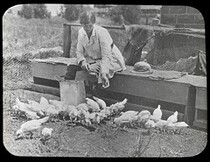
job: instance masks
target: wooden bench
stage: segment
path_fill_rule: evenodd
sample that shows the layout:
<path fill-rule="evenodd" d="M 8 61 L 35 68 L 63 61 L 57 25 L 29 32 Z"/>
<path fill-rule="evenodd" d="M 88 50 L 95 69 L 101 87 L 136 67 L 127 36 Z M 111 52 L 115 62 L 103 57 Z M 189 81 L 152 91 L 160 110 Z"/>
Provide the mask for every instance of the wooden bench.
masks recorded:
<path fill-rule="evenodd" d="M 195 100 L 199 105 L 199 97 L 196 101 L 196 88 L 189 82 L 195 77 L 190 75 L 184 76 L 178 79 L 174 79 L 166 81 L 162 80 L 158 80 L 158 81 L 129 72 L 133 68 L 128 65 L 126 70 L 122 72 L 117 72 L 114 77 L 115 78 L 110 79 L 110 87 L 106 89 L 103 89 L 104 92 L 109 93 L 118 93 L 140 97 L 157 100 L 158 101 L 163 101 L 176 104 L 183 105 L 185 110 L 183 111 L 181 107 L 176 111 L 180 112 L 184 112 L 184 120 L 188 123 L 192 125 L 194 120 L 195 108 Z M 54 89 L 59 88 L 59 83 L 54 79 L 54 75 L 64 75 L 66 71 L 67 64 L 63 63 L 57 63 L 50 61 L 49 63 L 46 59 L 46 62 L 42 61 L 43 62 L 36 61 L 32 61 L 32 70 L 33 80 L 36 85 L 41 85 L 46 87 L 50 89 L 49 87 L 54 87 Z M 129 103 L 131 107 L 135 107 L 136 109 L 141 107 L 137 104 Z M 173 111 L 164 111 L 167 117 L 173 113 Z M 200 104 L 206 101 L 204 98 L 200 103 Z M 113 98 L 105 98 L 111 101 Z M 150 108 L 151 112 L 155 108 Z M 196 77 L 198 79 L 202 79 L 200 77 Z M 60 93 L 58 89 L 56 93 Z M 56 57 L 54 60 L 58 60 Z M 201 96 L 198 93 L 197 96 Z M 64 58 L 69 60 L 69 58 Z M 180 115 L 180 120 L 182 117 Z M 40 88 L 43 89 L 44 87 Z"/>

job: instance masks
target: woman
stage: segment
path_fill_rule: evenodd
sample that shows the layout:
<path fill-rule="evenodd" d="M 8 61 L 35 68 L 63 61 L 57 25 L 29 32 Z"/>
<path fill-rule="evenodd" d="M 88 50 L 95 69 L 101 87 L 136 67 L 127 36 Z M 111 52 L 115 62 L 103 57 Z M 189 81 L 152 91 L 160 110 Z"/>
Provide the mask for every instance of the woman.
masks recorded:
<path fill-rule="evenodd" d="M 105 88 L 109 86 L 109 79 L 113 77 L 115 72 L 124 70 L 126 69 L 123 56 L 122 55 L 118 48 L 114 45 L 113 41 L 109 33 L 106 29 L 101 27 L 97 25 L 95 25 L 96 18 L 94 14 L 90 12 L 83 12 L 80 16 L 80 22 L 82 26 L 82 27 L 79 31 L 78 36 L 78 40 L 76 52 L 77 57 L 77 61 L 79 66 L 72 65 L 68 66 L 66 74 L 64 79 L 68 80 L 72 80 L 75 79 L 76 73 L 76 71 L 82 70 L 86 70 L 91 74 L 96 74 L 96 75 L 98 79 L 98 83 L 102 83 L 102 86 Z"/>

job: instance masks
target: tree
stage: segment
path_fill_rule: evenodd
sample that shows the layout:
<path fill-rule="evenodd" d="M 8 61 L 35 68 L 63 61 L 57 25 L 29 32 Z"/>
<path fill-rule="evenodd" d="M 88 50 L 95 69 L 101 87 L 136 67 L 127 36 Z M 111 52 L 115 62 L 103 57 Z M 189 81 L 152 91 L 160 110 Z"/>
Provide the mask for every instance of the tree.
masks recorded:
<path fill-rule="evenodd" d="M 27 19 L 34 18 L 42 18 L 40 19 L 46 18 L 50 18 L 51 14 L 52 13 L 48 12 L 45 4 L 25 4 L 21 7 L 23 8 L 19 11 L 18 10 L 18 15 Z"/>
<path fill-rule="evenodd" d="M 34 13 L 34 18 L 39 18 L 43 19 L 46 18 L 50 18 L 51 17 L 51 13 L 47 11 L 47 8 L 45 4 L 34 4 L 34 9 L 33 7 Z"/>
<path fill-rule="evenodd" d="M 69 21 L 73 21 L 78 20 L 80 14 L 83 10 L 83 6 L 81 5 L 64 5 L 65 11 L 63 16 L 65 19 Z"/>
<path fill-rule="evenodd" d="M 121 14 L 124 17 L 125 21 L 130 22 L 128 23 L 133 24 L 138 23 L 140 16 L 141 12 L 140 8 L 136 5 L 119 5 L 110 9 L 110 15 L 112 20 L 119 23 L 121 20 Z"/>
<path fill-rule="evenodd" d="M 19 12 L 18 10 L 18 15 L 27 19 L 33 18 L 34 16 L 33 9 L 32 5 L 28 4 L 23 4 L 22 8 Z"/>

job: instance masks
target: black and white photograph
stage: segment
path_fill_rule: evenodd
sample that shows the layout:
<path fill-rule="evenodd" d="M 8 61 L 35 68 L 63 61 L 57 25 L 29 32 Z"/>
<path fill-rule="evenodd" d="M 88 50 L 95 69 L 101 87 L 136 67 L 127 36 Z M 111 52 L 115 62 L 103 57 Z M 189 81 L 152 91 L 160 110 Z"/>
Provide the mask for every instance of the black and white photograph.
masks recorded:
<path fill-rule="evenodd" d="M 207 144 L 207 82 L 205 21 L 202 12 L 195 7 L 182 5 L 159 5 L 99 4 L 63 4 L 33 3 L 31 4 L 18 4 L 7 9 L 2 16 L 3 70 L 3 124 L 2 142 L 5 150 L 13 156 L 24 157 L 82 157 L 86 158 L 109 157 L 148 158 L 193 157 L 201 154 L 205 151 Z"/>

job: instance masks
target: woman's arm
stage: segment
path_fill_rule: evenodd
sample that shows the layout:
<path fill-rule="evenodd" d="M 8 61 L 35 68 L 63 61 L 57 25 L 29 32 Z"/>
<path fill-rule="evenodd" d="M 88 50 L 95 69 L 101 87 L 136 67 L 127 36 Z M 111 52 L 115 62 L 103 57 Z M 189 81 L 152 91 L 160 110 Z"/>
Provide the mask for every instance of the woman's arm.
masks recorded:
<path fill-rule="evenodd" d="M 76 54 L 78 63 L 79 65 L 82 61 L 86 61 L 85 57 L 84 56 L 85 49 L 84 48 L 82 44 L 83 39 L 81 34 L 79 30 L 78 37 L 78 41 L 76 50 Z"/>

